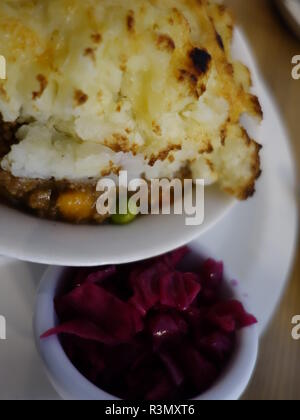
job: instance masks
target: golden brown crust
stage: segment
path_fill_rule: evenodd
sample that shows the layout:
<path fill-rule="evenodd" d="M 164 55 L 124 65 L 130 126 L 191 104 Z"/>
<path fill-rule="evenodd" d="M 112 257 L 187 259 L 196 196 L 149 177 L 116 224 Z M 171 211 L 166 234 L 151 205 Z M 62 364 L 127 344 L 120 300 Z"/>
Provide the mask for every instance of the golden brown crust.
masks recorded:
<path fill-rule="evenodd" d="M 240 125 L 241 115 L 246 113 L 260 120 L 264 116 L 258 99 L 251 91 L 251 74 L 243 64 L 233 61 L 231 54 L 234 21 L 226 7 L 207 0 L 170 0 L 170 7 L 166 8 L 157 0 L 124 3 L 114 14 L 108 14 L 110 27 L 108 32 L 106 22 L 99 22 L 94 5 L 102 0 L 85 2 L 62 0 L 58 4 L 75 19 L 74 26 L 83 29 L 83 41 L 78 37 L 79 50 L 72 51 L 73 43 L 64 32 L 60 38 L 60 28 L 53 30 L 50 41 L 44 33 L 44 39 L 33 27 L 27 27 L 22 19 L 7 19 L 0 6 L 1 31 L 19 35 L 11 42 L 13 48 L 8 48 L 8 60 L 13 63 L 18 59 L 20 51 L 25 51 L 38 64 L 30 82 L 34 81 L 28 96 L 26 91 L 24 97 L 31 97 L 36 102 L 29 104 L 28 109 L 36 109 L 41 102 L 44 107 L 42 111 L 48 112 L 47 103 L 51 103 L 51 90 L 62 89 L 60 109 L 73 102 L 73 114 L 62 121 L 72 124 L 81 114 L 88 119 L 93 110 L 98 109 L 90 118 L 101 128 L 102 118 L 106 129 L 95 141 L 109 148 L 116 153 L 120 152 L 143 156 L 151 167 L 158 161 L 173 163 L 180 155 L 182 166 L 191 161 L 205 161 L 223 189 L 240 199 L 247 199 L 255 191 L 255 182 L 260 173 L 260 146 L 246 135 Z M 73 81 L 68 88 L 61 67 L 70 58 L 70 49 L 75 63 L 78 57 L 89 70 L 92 66 L 104 79 L 91 90 L 88 82 L 82 85 L 74 73 L 66 79 Z M 0 82 L 0 95 L 2 103 L 11 101 L 8 85 Z M 115 37 L 122 33 L 122 50 L 106 35 L 115 29 Z M 102 170 L 102 176 L 117 172 L 119 168 L 112 165 Z M 240 167 L 232 167 L 241 153 L 244 158 L 239 161 Z M 194 157 L 184 155 L 187 149 L 194 151 Z M 119 114 L 113 118 L 117 123 L 111 123 L 110 118 L 114 112 Z M 67 134 L 72 136 L 75 131 L 74 124 Z M 79 141 L 94 141 L 87 136 Z M 207 120 L 203 120 L 201 113 L 208 114 Z M 108 51 L 108 60 L 104 63 L 106 56 L 103 51 Z M 63 45 L 57 54 L 56 45 Z M 226 116 L 219 122 L 220 113 Z M 80 131 L 87 133 L 88 126 Z M 76 13 L 81 16 L 77 23 Z M 112 66 L 115 70 L 111 78 Z M 30 6 L 35 7 L 39 0 Z M 90 59 L 96 65 L 91 66 Z"/>
<path fill-rule="evenodd" d="M 250 138 L 246 130 L 242 128 L 236 129 L 228 124 L 224 132 L 224 136 L 222 146 L 224 150 L 224 155 L 231 147 L 235 147 L 239 151 L 240 157 L 243 162 L 243 167 L 244 173 L 238 172 L 239 164 L 236 169 L 225 161 L 220 171 L 222 174 L 223 178 L 220 182 L 223 189 L 228 193 L 235 196 L 238 200 L 246 200 L 254 195 L 256 182 L 262 173 L 261 168 L 260 152 L 262 148 L 257 142 Z"/>
<path fill-rule="evenodd" d="M 130 33 L 134 33 L 135 31 L 135 15 L 133 10 L 130 10 L 126 18 L 127 28 Z"/>
<path fill-rule="evenodd" d="M 170 153 L 174 151 L 178 151 L 182 149 L 182 145 L 172 145 L 170 144 L 165 150 L 159 151 L 161 152 L 157 155 L 153 155 L 150 157 L 149 164 L 150 166 L 154 166 L 157 161 L 165 161 L 168 157 Z"/>
<path fill-rule="evenodd" d="M 88 95 L 86 94 L 81 90 L 76 90 L 74 93 L 74 97 L 75 105 L 77 106 L 81 106 L 85 104 L 88 100 Z"/>
<path fill-rule="evenodd" d="M 37 91 L 34 91 L 32 94 L 33 101 L 34 100 L 40 98 L 44 92 L 48 85 L 48 83 L 47 79 L 44 75 L 40 74 L 36 76 L 36 78 L 39 83 L 40 87 L 41 88 Z"/>
<path fill-rule="evenodd" d="M 225 189 L 229 194 L 233 195 L 237 198 L 242 201 L 246 200 L 254 195 L 256 191 L 255 186 L 256 186 L 256 182 L 260 177 L 262 173 L 261 166 L 260 151 L 262 147 L 254 141 L 252 139 L 252 143 L 255 147 L 255 151 L 252 157 L 252 176 L 245 185 L 238 190 Z"/>
<path fill-rule="evenodd" d="M 84 54 L 85 57 L 89 57 L 93 62 L 96 62 L 96 48 L 92 48 L 90 47 L 85 49 Z"/>
<path fill-rule="evenodd" d="M 100 44 L 102 41 L 102 35 L 98 32 L 94 33 L 91 36 L 92 41 L 96 44 Z"/>
<path fill-rule="evenodd" d="M 172 52 L 174 51 L 176 47 L 175 43 L 171 37 L 169 35 L 165 34 L 159 34 L 157 39 L 157 43 L 158 47 L 159 48 L 163 50 L 168 52 Z"/>

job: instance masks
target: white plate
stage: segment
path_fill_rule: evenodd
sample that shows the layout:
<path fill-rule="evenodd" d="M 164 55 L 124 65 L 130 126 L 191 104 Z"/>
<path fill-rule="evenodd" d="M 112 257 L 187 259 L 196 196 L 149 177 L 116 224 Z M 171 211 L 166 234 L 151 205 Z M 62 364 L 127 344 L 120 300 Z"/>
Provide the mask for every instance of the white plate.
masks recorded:
<path fill-rule="evenodd" d="M 202 236 L 193 245 L 207 254 L 216 258 L 224 259 L 229 277 L 240 279 L 251 300 L 251 306 L 259 320 L 259 327 L 261 332 L 265 329 L 273 314 L 288 279 L 294 254 L 297 232 L 297 213 L 295 185 L 294 166 L 285 131 L 279 113 L 261 81 L 259 81 L 259 93 L 265 113 L 265 122 L 262 129 L 261 137 L 264 143 L 263 162 L 264 173 L 259 183 L 256 196 L 251 200 L 234 208 L 223 221 Z M 35 349 L 32 333 L 32 312 L 36 287 L 45 267 L 16 261 L 0 257 L 0 314 L 7 318 L 7 341 L 0 341 L 0 399 L 53 399 L 58 398 L 47 380 Z"/>

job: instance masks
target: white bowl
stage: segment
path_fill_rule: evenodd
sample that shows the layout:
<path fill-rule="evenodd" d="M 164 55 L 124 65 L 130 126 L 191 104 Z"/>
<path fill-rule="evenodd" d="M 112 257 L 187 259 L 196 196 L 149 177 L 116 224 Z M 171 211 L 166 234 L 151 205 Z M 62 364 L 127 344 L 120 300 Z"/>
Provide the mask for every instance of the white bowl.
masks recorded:
<path fill-rule="evenodd" d="M 72 364 L 66 355 L 57 337 L 51 337 L 44 340 L 40 340 L 40 336 L 45 332 L 55 326 L 57 321 L 53 302 L 57 292 L 64 270 L 62 267 L 51 267 L 46 271 L 37 294 L 36 305 L 34 319 L 34 332 L 37 349 L 43 361 L 49 379 L 56 390 L 61 397 L 66 400 L 117 400 L 117 398 L 108 394 L 95 386 L 84 377 L 79 372 Z M 244 392 L 250 380 L 255 367 L 258 351 L 258 334 L 256 325 L 240 331 L 237 336 L 237 343 L 235 351 L 231 361 L 222 375 L 211 389 L 197 398 L 195 400 L 237 400 Z M 231 295 L 241 301 L 245 300 L 239 291 L 230 289 Z M 247 309 L 247 304 L 244 303 Z"/>
<path fill-rule="evenodd" d="M 159 255 L 186 244 L 194 239 L 220 220 L 235 204 L 234 200 L 214 187 L 209 187 L 205 194 L 205 223 L 200 226 L 187 227 L 185 221 L 186 215 L 152 215 L 139 217 L 131 224 L 124 226 L 108 224 L 98 226 L 92 225 L 74 225 L 40 219 L 23 213 L 17 210 L 0 205 L 0 254 L 26 261 L 50 265 L 67 266 L 93 266 L 111 264 L 121 264 L 149 258 Z"/>
<path fill-rule="evenodd" d="M 26 261 L 63 266 L 91 266 L 126 263 L 149 258 L 164 253 L 188 243 L 205 232 L 223 218 L 236 202 L 234 199 L 221 192 L 217 187 L 208 187 L 205 192 L 205 220 L 203 225 L 195 227 L 188 227 L 185 223 L 185 216 L 144 216 L 127 226 L 114 226 L 110 225 L 96 226 L 76 226 L 39 219 L 1 205 L 0 206 L 0 254 Z M 237 29 L 233 49 L 233 55 L 247 64 L 251 70 L 255 83 L 255 87 L 262 86 L 257 75 L 256 67 L 248 46 L 242 34 Z M 259 127 L 247 120 L 245 124 L 252 137 L 259 138 Z M 259 88 L 255 93 L 259 96 L 261 92 Z"/>

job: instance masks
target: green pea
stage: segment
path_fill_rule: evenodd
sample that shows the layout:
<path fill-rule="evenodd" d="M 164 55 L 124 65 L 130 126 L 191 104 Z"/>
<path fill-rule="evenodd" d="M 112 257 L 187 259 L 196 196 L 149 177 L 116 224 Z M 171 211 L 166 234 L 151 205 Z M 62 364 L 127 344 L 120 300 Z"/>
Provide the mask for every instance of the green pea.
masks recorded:
<path fill-rule="evenodd" d="M 128 214 L 116 214 L 111 217 L 111 222 L 114 224 L 120 225 L 124 225 L 129 224 L 135 220 L 137 216 L 137 212 L 132 213 L 131 211 L 130 213 L 129 207 L 127 213 Z"/>

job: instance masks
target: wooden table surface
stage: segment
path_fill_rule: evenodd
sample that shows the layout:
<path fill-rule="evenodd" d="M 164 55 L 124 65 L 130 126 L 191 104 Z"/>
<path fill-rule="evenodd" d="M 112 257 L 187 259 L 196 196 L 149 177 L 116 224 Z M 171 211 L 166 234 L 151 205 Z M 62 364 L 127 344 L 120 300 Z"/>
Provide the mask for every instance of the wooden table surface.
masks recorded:
<path fill-rule="evenodd" d="M 224 0 L 232 9 L 238 23 L 244 30 L 255 54 L 261 72 L 279 106 L 289 132 L 294 154 L 298 165 L 298 190 L 300 195 L 300 81 L 293 80 L 291 76 L 291 62 L 293 55 L 300 55 L 300 42 L 286 28 L 276 12 L 272 0 Z M 272 322 L 261 342 L 260 354 L 257 368 L 252 381 L 244 397 L 247 400 L 300 400 L 300 341 L 294 341 L 291 336 L 291 321 L 293 316 L 300 315 L 300 241 L 296 253 L 296 259 L 287 290 Z"/>

